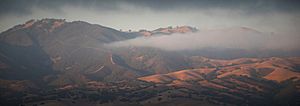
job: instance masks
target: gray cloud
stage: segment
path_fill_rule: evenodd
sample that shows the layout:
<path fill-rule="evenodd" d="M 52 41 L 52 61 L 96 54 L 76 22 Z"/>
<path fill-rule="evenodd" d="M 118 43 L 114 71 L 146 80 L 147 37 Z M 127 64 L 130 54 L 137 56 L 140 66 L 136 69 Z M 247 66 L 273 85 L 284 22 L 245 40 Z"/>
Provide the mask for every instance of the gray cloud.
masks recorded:
<path fill-rule="evenodd" d="M 299 26 L 299 1 L 295 0 L 2 0 L 0 4 L 0 30 L 1 32 L 15 25 L 23 23 L 31 19 L 52 18 L 61 18 L 66 19 L 69 21 L 80 20 L 89 22 L 94 24 L 98 24 L 118 29 L 128 30 L 131 29 L 135 30 L 144 29 L 155 29 L 159 27 L 182 25 L 188 25 L 195 26 L 199 28 L 214 28 L 240 26 L 245 26 L 268 31 L 276 31 L 283 30 L 286 32 L 298 33 L 297 29 Z"/>
<path fill-rule="evenodd" d="M 191 9 L 197 9 L 214 8 L 219 7 L 217 8 L 238 9 L 243 9 L 249 11 L 262 12 L 273 11 L 274 9 L 277 11 L 284 11 L 288 12 L 295 11 L 299 11 L 299 7 L 300 1 L 298 0 L 241 0 L 183 0 L 129 0 L 1 0 L 0 9 L 0 14 L 10 13 L 23 14 L 30 13 L 32 7 L 37 7 L 55 10 L 58 12 L 60 7 L 67 5 L 80 6 L 90 8 L 95 8 L 99 10 L 111 10 L 118 9 L 119 4 L 125 4 L 134 6 L 140 8 L 147 8 L 152 10 L 163 11 L 168 10 L 173 11 L 171 10 L 180 8 Z"/>

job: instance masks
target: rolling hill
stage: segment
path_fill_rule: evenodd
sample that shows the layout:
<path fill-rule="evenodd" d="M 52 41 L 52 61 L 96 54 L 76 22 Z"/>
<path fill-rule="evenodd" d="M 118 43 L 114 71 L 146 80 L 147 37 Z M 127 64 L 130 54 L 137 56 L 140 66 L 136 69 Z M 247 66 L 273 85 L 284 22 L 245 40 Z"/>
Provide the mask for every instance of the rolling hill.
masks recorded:
<path fill-rule="evenodd" d="M 199 50 L 170 51 L 153 47 L 140 47 L 136 46 L 122 47 L 109 47 L 104 45 L 115 42 L 124 41 L 141 37 L 147 38 L 161 36 L 170 36 L 178 34 L 184 36 L 201 30 L 188 26 L 184 26 L 161 28 L 152 31 L 142 30 L 138 32 L 124 32 L 103 26 L 80 21 L 67 22 L 65 19 L 43 19 L 41 20 L 32 20 L 16 26 L 0 34 L 0 105 L 93 105 L 146 105 L 179 106 L 204 104 L 209 106 L 222 105 L 256 105 L 260 106 L 265 105 L 299 105 L 300 83 L 300 58 L 291 53 L 269 51 L 265 52 L 240 49 L 232 49 L 206 48 Z M 259 31 L 250 28 L 243 27 L 228 29 L 218 30 L 225 33 L 239 33 L 254 36 L 261 36 Z"/>

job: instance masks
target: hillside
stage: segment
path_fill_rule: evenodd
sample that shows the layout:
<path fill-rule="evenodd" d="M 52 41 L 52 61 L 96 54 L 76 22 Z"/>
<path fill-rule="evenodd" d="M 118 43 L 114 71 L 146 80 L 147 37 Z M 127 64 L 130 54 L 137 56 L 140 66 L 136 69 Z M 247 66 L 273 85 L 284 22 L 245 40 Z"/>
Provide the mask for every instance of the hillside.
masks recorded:
<path fill-rule="evenodd" d="M 244 58 L 232 60 L 222 60 L 210 59 L 202 57 L 195 59 L 201 61 L 201 63 L 209 64 L 210 67 L 205 67 L 194 69 L 190 69 L 182 70 L 165 74 L 159 74 L 137 78 L 140 80 L 157 84 L 160 86 L 165 86 L 175 89 L 171 91 L 177 90 L 181 88 L 185 88 L 189 90 L 195 94 L 203 94 L 207 97 L 211 96 L 216 103 L 220 105 L 224 104 L 237 103 L 233 105 L 240 105 L 248 103 L 254 105 L 262 105 L 266 104 L 281 105 L 285 104 L 296 105 L 299 101 L 300 87 L 299 88 L 300 75 L 298 67 L 299 66 L 299 62 L 297 57 L 291 58 L 274 58 L 276 57 L 259 59 L 255 58 Z M 195 99 L 199 97 L 193 96 L 189 98 Z M 229 102 L 232 100 L 233 102 Z M 282 99 L 287 98 L 289 99 Z"/>
<path fill-rule="evenodd" d="M 272 51 L 264 52 L 240 49 L 208 48 L 192 51 L 194 50 L 171 51 L 153 47 L 125 46 L 127 47 L 110 47 L 105 45 L 116 42 L 134 39 L 139 37 L 144 39 L 148 39 L 152 37 L 179 36 L 177 35 L 188 37 L 190 33 L 197 34 L 198 29 L 187 26 L 160 28 L 152 31 L 142 30 L 139 32 L 123 32 L 110 28 L 81 21 L 68 22 L 63 19 L 44 19 L 40 20 L 31 20 L 23 24 L 17 25 L 0 34 L 0 92 L 0 105 L 10 106 L 11 105 L 84 105 L 146 105 L 179 106 L 204 104 L 209 106 L 222 105 L 234 106 L 247 105 L 253 105 L 257 106 L 268 105 L 295 105 L 299 104 L 300 58 L 290 54 L 285 52 L 279 53 Z M 261 36 L 259 31 L 250 28 L 242 27 L 226 29 L 216 31 L 223 34 L 238 33 L 245 34 L 241 38 L 249 36 Z"/>
<path fill-rule="evenodd" d="M 205 66 L 198 66 L 203 68 L 182 70 L 165 74 L 160 74 L 143 77 L 139 78 L 141 80 L 158 83 L 171 83 L 176 80 L 187 81 L 191 81 L 204 80 L 205 77 L 220 79 L 225 77 L 236 76 L 241 76 L 253 78 L 265 78 L 263 79 L 279 82 L 294 78 L 299 79 L 300 77 L 300 73 L 298 72 L 298 68 L 299 62 L 293 60 L 299 59 L 297 58 L 265 58 L 261 59 L 253 58 L 245 58 L 230 60 L 224 60 L 210 59 L 202 57 L 192 57 L 200 63 L 205 64 Z M 194 64 L 198 64 L 195 61 Z"/>

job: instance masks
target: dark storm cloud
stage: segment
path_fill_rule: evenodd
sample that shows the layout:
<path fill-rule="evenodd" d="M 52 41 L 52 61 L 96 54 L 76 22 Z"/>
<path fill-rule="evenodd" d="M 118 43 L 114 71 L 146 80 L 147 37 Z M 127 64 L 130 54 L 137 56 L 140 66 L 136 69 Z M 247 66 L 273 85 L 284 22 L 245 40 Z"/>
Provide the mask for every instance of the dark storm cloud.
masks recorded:
<path fill-rule="evenodd" d="M 299 0 L 0 0 L 0 32 L 4 31 L 16 25 L 21 24 L 31 19 L 54 18 L 58 18 L 67 19 L 67 21 L 73 21 L 80 20 L 95 24 L 99 24 L 105 26 L 115 28 L 115 29 L 132 30 L 146 29 L 151 30 L 161 27 L 183 25 L 194 26 L 200 28 L 209 28 L 243 26 L 251 27 L 265 31 L 275 31 L 284 30 L 287 32 L 295 31 L 292 33 L 298 33 L 299 22 L 300 9 Z"/>
<path fill-rule="evenodd" d="M 9 14 L 24 15 L 31 14 L 32 10 L 30 10 L 34 7 L 36 7 L 42 9 L 46 9 L 57 12 L 60 12 L 62 7 L 66 5 L 78 6 L 89 7 L 98 7 L 96 8 L 103 10 L 114 9 L 118 8 L 115 6 L 116 2 L 117 1 L 111 0 L 69 0 L 1 0 L 0 7 L 0 14 L 2 15 Z"/>
<path fill-rule="evenodd" d="M 93 8 L 101 10 L 116 10 L 121 9 L 117 6 L 120 4 L 125 4 L 134 6 L 138 8 L 147 8 L 151 10 L 158 11 L 171 11 L 175 9 L 198 9 L 217 8 L 236 9 L 240 9 L 247 10 L 244 12 L 251 13 L 260 13 L 272 11 L 279 11 L 292 12 L 299 11 L 299 7 L 300 1 L 298 0 L 1 0 L 0 7 L 0 15 L 11 14 L 25 15 L 31 13 L 31 7 L 35 7 L 47 9 L 54 11 L 59 12 L 61 7 L 66 5 L 79 6 Z"/>

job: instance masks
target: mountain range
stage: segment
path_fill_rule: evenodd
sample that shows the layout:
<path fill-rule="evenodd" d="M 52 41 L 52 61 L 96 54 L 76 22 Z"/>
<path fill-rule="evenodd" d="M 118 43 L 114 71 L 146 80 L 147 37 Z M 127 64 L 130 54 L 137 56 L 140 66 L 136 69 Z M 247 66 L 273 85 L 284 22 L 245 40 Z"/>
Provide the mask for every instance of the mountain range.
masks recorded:
<path fill-rule="evenodd" d="M 207 48 L 199 50 L 170 51 L 152 47 L 140 47 L 136 46 L 120 47 L 109 47 L 104 45 L 116 42 L 139 38 L 148 38 L 160 36 L 172 36 L 178 34 L 186 36 L 191 33 L 196 33 L 203 30 L 188 26 L 182 26 L 161 28 L 151 31 L 145 30 L 124 32 L 103 26 L 80 21 L 67 22 L 65 19 L 43 19 L 41 20 L 29 20 L 23 24 L 17 25 L 0 34 L 0 105 L 59 105 L 63 106 L 74 105 L 93 105 L 91 106 L 104 105 L 116 106 L 123 105 L 153 105 L 172 106 L 176 105 L 181 106 L 202 104 L 207 106 L 222 105 L 294 105 L 296 106 L 300 104 L 300 60 L 298 52 L 280 51 L 232 49 Z M 253 34 L 259 36 L 260 31 L 245 27 L 239 27 L 220 31 Z"/>

